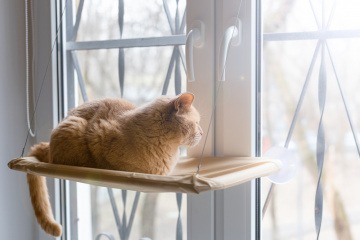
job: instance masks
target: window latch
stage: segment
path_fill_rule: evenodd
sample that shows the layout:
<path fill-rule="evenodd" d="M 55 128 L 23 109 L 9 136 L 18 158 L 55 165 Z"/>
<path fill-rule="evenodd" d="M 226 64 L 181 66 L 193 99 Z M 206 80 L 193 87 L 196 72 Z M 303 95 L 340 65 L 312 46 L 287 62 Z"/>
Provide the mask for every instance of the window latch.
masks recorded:
<path fill-rule="evenodd" d="M 238 18 L 235 18 L 231 19 L 232 24 L 225 30 L 221 43 L 220 47 L 219 60 L 218 77 L 218 81 L 225 81 L 225 74 L 226 62 L 230 45 L 235 46 L 239 46 L 241 43 L 241 37 L 242 27 L 241 20 Z"/>
<path fill-rule="evenodd" d="M 192 82 L 195 81 L 194 67 L 193 60 L 193 49 L 196 48 L 201 48 L 204 44 L 205 34 L 205 30 L 204 23 L 201 21 L 197 20 L 192 23 L 189 29 L 190 29 L 187 35 L 185 50 L 186 52 L 186 66 L 187 78 L 188 82 Z"/>

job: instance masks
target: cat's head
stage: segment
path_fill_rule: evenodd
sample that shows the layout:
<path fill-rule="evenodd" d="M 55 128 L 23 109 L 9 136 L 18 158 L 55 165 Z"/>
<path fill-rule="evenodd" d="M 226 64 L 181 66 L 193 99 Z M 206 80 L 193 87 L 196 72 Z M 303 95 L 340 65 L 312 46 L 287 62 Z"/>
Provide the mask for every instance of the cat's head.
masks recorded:
<path fill-rule="evenodd" d="M 174 98 L 170 103 L 173 110 L 172 109 L 173 120 L 172 118 L 173 124 L 177 124 L 176 128 L 180 130 L 179 133 L 181 138 L 180 145 L 194 146 L 200 142 L 203 132 L 200 126 L 200 115 L 193 105 L 194 97 L 193 93 L 183 93 Z"/>
<path fill-rule="evenodd" d="M 148 136 L 156 136 L 162 139 L 168 143 L 173 143 L 177 145 L 195 146 L 201 139 L 203 132 L 199 124 L 200 120 L 200 115 L 193 105 L 194 97 L 193 93 L 184 93 L 172 98 L 168 97 L 162 97 L 155 100 L 155 101 L 136 110 L 140 114 L 136 116 L 137 125 L 142 125 L 144 130 Z"/>

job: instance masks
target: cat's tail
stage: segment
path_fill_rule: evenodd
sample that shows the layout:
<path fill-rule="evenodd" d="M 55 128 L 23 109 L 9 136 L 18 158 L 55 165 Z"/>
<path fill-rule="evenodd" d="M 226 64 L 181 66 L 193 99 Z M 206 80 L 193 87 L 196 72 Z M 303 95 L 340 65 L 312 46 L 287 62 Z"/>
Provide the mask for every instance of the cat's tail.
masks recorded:
<path fill-rule="evenodd" d="M 56 237 L 61 236 L 62 232 L 62 227 L 54 219 L 49 199 L 48 191 L 45 177 L 31 174 L 27 174 L 27 179 L 29 187 L 30 194 L 31 200 L 36 217 L 38 222 L 45 232 Z M 30 151 L 29 156 L 34 156 L 42 162 L 49 162 L 49 143 L 40 143 L 32 147 Z"/>

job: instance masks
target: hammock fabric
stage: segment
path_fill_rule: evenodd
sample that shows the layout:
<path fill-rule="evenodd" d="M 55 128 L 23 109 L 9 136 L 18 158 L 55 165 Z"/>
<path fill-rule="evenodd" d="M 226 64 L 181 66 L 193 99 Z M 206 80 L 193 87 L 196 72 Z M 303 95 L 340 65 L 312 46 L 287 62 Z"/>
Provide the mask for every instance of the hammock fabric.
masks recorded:
<path fill-rule="evenodd" d="M 198 175 L 196 173 L 199 162 L 199 158 L 189 158 L 180 160 L 172 174 L 168 176 L 109 170 L 45 163 L 39 162 L 35 157 L 24 157 L 10 161 L 8 165 L 10 169 L 43 176 L 63 179 L 90 184 L 99 186 L 144 192 L 169 192 L 198 193 L 211 190 L 218 190 L 228 188 L 245 182 L 250 180 L 272 174 L 281 168 L 281 163 L 275 159 L 257 158 L 231 157 L 204 157 L 200 170 Z"/>

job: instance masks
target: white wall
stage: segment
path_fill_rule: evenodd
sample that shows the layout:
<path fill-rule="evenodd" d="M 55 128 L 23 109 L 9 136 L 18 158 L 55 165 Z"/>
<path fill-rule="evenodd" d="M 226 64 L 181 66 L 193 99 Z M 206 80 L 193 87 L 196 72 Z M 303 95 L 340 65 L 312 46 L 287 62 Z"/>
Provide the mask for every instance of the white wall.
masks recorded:
<path fill-rule="evenodd" d="M 28 190 L 26 182 L 25 174 L 9 170 L 6 163 L 11 159 L 19 156 L 25 139 L 26 131 L 25 88 L 25 49 L 24 4 L 24 0 L 0 0 L 0 239 L 20 239 L 27 240 L 36 239 L 36 223 L 30 202 Z"/>

